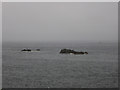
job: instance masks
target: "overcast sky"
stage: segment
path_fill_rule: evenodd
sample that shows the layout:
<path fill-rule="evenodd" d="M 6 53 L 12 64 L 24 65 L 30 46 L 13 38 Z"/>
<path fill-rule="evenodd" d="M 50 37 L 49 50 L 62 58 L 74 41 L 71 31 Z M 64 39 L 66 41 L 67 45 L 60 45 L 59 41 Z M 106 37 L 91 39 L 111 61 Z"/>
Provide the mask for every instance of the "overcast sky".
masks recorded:
<path fill-rule="evenodd" d="M 78 2 L 76 3 L 70 2 L 64 3 L 66 2 L 61 3 L 57 2 L 58 3 L 49 2 L 46 3 L 42 2 L 31 2 L 33 3 L 27 2 L 28 3 L 23 2 L 11 3 L 13 2 L 9 2 L 7 3 L 3 3 L 3 8 L 2 6 L 3 12 L 3 20 L 2 24 L 3 32 L 3 42 L 8 42 L 6 41 L 13 42 L 73 42 L 71 41 L 78 42 L 85 41 L 85 42 L 89 41 L 90 42 L 107 42 L 105 41 L 116 42 L 118 39 L 118 3 L 113 3 L 111 2 L 107 3 L 103 2 L 103 3 L 98 2 L 84 3 Z"/>

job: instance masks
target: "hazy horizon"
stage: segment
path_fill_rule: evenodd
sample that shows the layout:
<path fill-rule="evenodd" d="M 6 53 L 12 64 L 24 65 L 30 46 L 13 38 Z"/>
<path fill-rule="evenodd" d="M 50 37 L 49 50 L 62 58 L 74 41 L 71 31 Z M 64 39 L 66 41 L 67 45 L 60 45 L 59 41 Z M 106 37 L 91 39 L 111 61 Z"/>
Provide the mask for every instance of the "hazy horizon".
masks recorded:
<path fill-rule="evenodd" d="M 104 3 L 106 2 L 101 3 L 97 2 L 92 3 L 86 2 L 88 3 L 80 3 L 82 2 L 76 3 L 72 3 L 66 2 L 58 3 L 52 2 L 54 3 L 45 2 L 33 3 L 27 2 L 20 3 L 10 2 L 4 2 L 2 7 L 3 11 L 3 38 L 3 42 L 14 42 L 23 43 L 27 42 L 40 43 L 49 43 L 47 42 L 54 43 L 65 43 L 74 42 L 78 43 L 78 42 L 82 43 L 87 42 L 102 42 L 100 43 L 109 42 L 118 42 L 118 4 L 116 3 Z"/>

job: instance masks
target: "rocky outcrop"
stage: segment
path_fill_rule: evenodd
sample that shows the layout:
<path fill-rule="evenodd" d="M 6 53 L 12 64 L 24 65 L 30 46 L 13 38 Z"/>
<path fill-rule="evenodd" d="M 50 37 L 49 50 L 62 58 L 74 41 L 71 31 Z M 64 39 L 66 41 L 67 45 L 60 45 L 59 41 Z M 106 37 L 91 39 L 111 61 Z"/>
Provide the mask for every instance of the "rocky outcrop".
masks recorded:
<path fill-rule="evenodd" d="M 88 52 L 83 52 L 86 54 L 88 54 Z"/>
<path fill-rule="evenodd" d="M 31 52 L 31 49 L 24 49 L 22 50 L 20 51 L 27 51 Z"/>
<path fill-rule="evenodd" d="M 59 52 L 61 53 L 70 54 L 70 53 L 74 53 L 76 51 L 69 49 L 63 49 Z"/>
<path fill-rule="evenodd" d="M 23 49 L 20 51 L 26 51 L 31 52 L 32 50 L 30 49 Z M 34 51 L 40 51 L 40 49 L 35 49 L 37 50 L 33 50 Z"/>
<path fill-rule="evenodd" d="M 71 54 L 71 53 L 76 55 L 79 54 L 83 55 L 84 54 L 88 54 L 88 52 L 80 52 L 69 49 L 61 49 L 60 54 Z"/>

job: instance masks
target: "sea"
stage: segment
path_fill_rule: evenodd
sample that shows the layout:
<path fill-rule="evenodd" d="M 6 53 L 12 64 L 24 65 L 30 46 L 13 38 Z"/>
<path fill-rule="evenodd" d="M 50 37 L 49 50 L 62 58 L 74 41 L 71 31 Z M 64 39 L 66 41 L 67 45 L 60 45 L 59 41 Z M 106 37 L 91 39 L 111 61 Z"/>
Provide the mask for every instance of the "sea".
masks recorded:
<path fill-rule="evenodd" d="M 118 44 L 116 43 L 98 43 L 53 43 L 3 43 L 2 48 L 2 88 L 118 88 Z M 61 54 L 59 53 L 61 49 L 63 49 L 66 48 L 72 49 L 78 51 L 85 51 L 89 54 L 85 55 Z M 33 51 L 29 52 L 22 52 L 21 50 L 25 48 L 29 48 Z M 40 49 L 40 51 L 36 51 L 36 49 Z"/>

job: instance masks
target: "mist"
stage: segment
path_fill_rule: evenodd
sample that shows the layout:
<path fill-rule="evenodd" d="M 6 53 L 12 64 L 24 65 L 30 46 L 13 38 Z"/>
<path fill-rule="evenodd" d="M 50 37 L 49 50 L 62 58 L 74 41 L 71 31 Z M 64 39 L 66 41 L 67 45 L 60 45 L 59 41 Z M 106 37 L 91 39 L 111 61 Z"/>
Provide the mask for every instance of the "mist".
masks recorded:
<path fill-rule="evenodd" d="M 88 3 L 76 2 L 78 3 L 64 2 L 59 3 L 57 2 L 29 2 L 4 2 L 2 8 L 3 20 L 2 18 L 3 36 L 3 42 L 39 42 L 37 43 L 44 42 L 55 42 L 84 42 L 117 42 L 118 40 L 118 3 L 102 2 L 104 3 L 96 2 L 86 2 Z"/>

